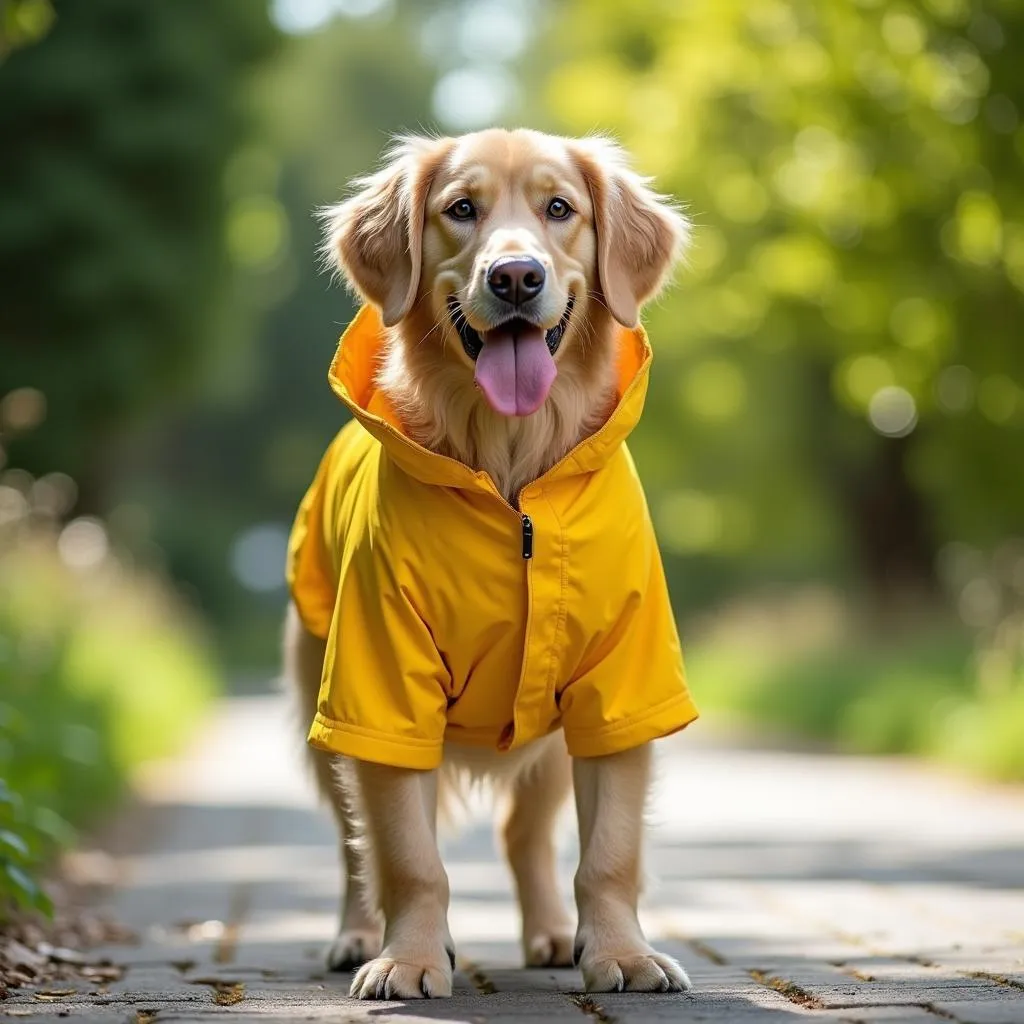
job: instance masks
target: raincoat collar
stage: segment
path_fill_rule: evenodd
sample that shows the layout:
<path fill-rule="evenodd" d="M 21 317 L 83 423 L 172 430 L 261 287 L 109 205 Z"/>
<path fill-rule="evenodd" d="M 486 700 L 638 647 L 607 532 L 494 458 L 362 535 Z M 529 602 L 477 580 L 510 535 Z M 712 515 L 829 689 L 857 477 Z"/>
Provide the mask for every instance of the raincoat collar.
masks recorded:
<path fill-rule="evenodd" d="M 328 375 L 330 386 L 355 417 L 380 442 L 388 456 L 405 472 L 424 483 L 460 488 L 494 490 L 487 473 L 475 471 L 457 460 L 432 452 L 415 442 L 404 433 L 400 420 L 376 382 L 387 336 L 378 308 L 367 304 L 362 307 L 342 335 Z M 615 409 L 605 423 L 581 442 L 536 482 L 542 483 L 566 477 L 594 472 L 605 464 L 635 427 L 643 410 L 653 352 L 643 326 L 632 329 L 619 328 L 618 399 Z"/>

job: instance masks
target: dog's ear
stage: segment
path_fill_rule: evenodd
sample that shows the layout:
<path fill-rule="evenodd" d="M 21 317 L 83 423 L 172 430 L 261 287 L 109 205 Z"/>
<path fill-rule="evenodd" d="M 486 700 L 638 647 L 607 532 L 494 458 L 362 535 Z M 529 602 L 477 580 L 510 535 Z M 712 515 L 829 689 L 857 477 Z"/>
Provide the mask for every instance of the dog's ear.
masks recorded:
<path fill-rule="evenodd" d="M 690 234 L 689 222 L 669 200 L 653 191 L 648 180 L 630 170 L 625 152 L 615 143 L 600 136 L 570 142 L 570 151 L 588 184 L 594 211 L 594 221 L 597 237 L 599 282 L 606 304 L 617 321 L 625 327 L 637 326 L 641 306 L 659 292 L 676 262 L 682 255 Z"/>
<path fill-rule="evenodd" d="M 406 316 L 414 304 L 419 286 L 425 203 L 434 175 L 447 153 L 450 140 L 418 137 L 401 137 L 388 149 L 382 170 L 353 182 L 356 193 L 349 199 L 319 212 L 324 225 L 323 255 L 330 265 L 339 269 L 349 284 L 362 298 L 379 306 L 386 326 L 392 326 Z"/>

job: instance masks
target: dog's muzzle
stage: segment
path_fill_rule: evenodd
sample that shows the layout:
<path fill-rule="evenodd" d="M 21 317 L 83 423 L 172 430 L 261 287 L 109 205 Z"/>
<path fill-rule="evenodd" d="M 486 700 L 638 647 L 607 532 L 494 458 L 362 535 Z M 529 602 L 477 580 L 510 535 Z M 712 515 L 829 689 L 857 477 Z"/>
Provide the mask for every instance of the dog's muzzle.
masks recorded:
<path fill-rule="evenodd" d="M 469 357 L 475 362 L 483 348 L 484 343 L 479 333 L 468 322 L 457 298 L 453 295 L 448 297 L 448 311 L 453 325 L 458 333 L 464 349 Z M 570 294 L 563 316 L 557 324 L 545 332 L 545 341 L 551 356 L 555 355 L 563 339 L 572 314 L 575 298 Z M 511 317 L 506 320 L 494 325 L 494 329 L 501 327 L 513 332 L 518 329 L 537 328 L 534 324 L 521 317 Z"/>

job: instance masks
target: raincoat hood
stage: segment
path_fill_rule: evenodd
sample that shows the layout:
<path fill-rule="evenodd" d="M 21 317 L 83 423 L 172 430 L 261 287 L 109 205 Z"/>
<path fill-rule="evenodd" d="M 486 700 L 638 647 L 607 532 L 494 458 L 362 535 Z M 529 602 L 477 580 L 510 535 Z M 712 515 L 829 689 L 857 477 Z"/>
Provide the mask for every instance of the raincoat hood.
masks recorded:
<path fill-rule="evenodd" d="M 388 338 L 379 310 L 366 304 L 359 311 L 342 336 L 328 375 L 331 388 L 363 426 L 381 443 L 388 455 L 406 472 L 425 483 L 450 487 L 480 489 L 480 475 L 461 462 L 424 449 L 404 433 L 399 418 L 375 382 Z M 641 325 L 633 329 L 619 328 L 617 375 L 618 400 L 615 409 L 604 425 L 578 445 L 541 479 L 550 480 L 598 470 L 621 445 L 639 421 L 645 403 L 652 352 L 646 333 Z"/>

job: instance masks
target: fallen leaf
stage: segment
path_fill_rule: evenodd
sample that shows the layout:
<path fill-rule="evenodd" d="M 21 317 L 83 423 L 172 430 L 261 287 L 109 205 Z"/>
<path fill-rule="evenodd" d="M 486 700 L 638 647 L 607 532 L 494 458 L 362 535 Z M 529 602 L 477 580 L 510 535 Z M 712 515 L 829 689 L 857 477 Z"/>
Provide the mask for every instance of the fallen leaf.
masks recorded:
<path fill-rule="evenodd" d="M 77 989 L 51 989 L 49 990 L 44 990 L 34 993 L 34 999 L 41 1001 L 54 1001 L 54 1000 L 77 994 Z"/>
<path fill-rule="evenodd" d="M 88 960 L 84 954 L 71 948 L 54 946 L 44 942 L 39 945 L 39 952 L 53 962 L 77 965 L 85 963 Z"/>
<path fill-rule="evenodd" d="M 122 966 L 107 962 L 93 964 L 87 964 L 81 967 L 80 972 L 85 978 L 96 983 L 118 981 L 123 977 L 125 970 Z"/>
<path fill-rule="evenodd" d="M 46 956 L 12 938 L 0 948 L 0 954 L 10 963 L 16 967 L 28 967 L 35 971 L 47 963 Z"/>

